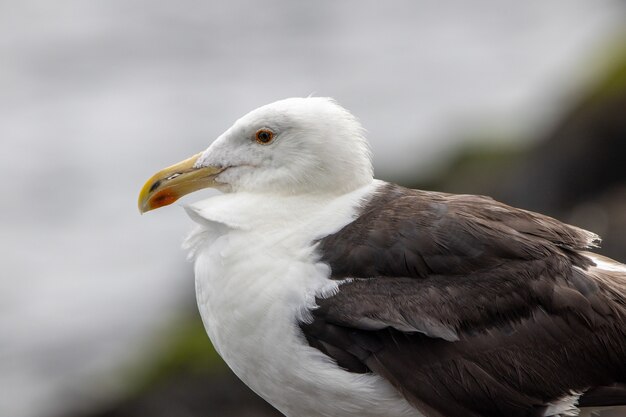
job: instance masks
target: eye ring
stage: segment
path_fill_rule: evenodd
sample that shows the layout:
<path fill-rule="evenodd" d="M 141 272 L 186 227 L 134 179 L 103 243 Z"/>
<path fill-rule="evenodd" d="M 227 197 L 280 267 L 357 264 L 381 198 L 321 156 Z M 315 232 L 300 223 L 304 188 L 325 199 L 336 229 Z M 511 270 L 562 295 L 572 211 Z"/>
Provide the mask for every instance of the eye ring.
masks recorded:
<path fill-rule="evenodd" d="M 271 130 L 267 129 L 260 129 L 255 133 L 255 138 L 256 142 L 262 145 L 266 145 L 272 142 L 274 138 L 274 134 Z"/>

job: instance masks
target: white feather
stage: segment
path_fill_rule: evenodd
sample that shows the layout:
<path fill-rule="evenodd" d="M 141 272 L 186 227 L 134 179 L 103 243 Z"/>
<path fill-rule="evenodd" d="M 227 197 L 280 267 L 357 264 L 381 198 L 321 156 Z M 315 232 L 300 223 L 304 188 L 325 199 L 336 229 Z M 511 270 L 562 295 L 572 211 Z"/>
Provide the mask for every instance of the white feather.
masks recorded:
<path fill-rule="evenodd" d="M 572 393 L 572 395 L 565 396 L 558 400 L 548 404 L 546 411 L 544 412 L 544 416 L 549 417 L 571 417 L 578 416 L 580 412 L 579 408 L 577 406 L 579 398 L 582 393 Z"/>

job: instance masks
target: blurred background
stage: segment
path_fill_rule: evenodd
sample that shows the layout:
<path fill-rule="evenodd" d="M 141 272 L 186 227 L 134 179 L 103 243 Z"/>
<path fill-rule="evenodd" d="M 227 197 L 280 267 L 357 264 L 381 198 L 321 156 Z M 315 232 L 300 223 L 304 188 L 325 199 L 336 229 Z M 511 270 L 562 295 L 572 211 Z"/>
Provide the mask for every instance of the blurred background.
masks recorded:
<path fill-rule="evenodd" d="M 601 252 L 626 262 L 626 3 L 615 0 L 559 0 L 398 1 L 390 3 L 356 0 L 336 2 L 149 0 L 1 0 L 0 5 L 0 170 L 3 186 L 0 222 L 0 416 L 24 417 L 239 416 L 270 416 L 278 414 L 242 386 L 213 352 L 196 313 L 191 266 L 179 246 L 191 225 L 180 205 L 203 197 L 196 193 L 177 206 L 139 217 L 135 199 L 144 181 L 157 170 L 205 148 L 238 117 L 260 105 L 289 96 L 332 96 L 355 114 L 367 128 L 374 153 L 376 177 L 410 186 L 453 192 L 489 194 L 509 204 L 544 212 L 599 233 L 605 238 Z"/>

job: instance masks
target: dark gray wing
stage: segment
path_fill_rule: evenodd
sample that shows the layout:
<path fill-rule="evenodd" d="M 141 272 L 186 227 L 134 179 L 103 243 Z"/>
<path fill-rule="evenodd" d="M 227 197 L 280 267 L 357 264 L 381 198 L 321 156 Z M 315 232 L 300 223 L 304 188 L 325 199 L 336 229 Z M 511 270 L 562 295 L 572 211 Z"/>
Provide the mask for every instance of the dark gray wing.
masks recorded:
<path fill-rule="evenodd" d="M 527 260 L 540 259 L 555 255 L 567 255 L 575 265 L 583 267 L 590 265 L 590 261 L 576 252 L 594 245 L 600 240 L 595 234 L 562 223 L 549 217 L 505 205 L 487 197 L 471 195 L 456 195 L 407 189 L 388 183 L 363 207 L 361 216 L 338 232 L 320 240 L 319 249 L 323 261 L 331 265 L 334 278 L 356 277 L 367 278 L 378 276 L 400 276 L 421 278 L 435 274 L 448 275 L 461 275 L 474 271 L 499 265 L 510 260 Z"/>
<path fill-rule="evenodd" d="M 335 296 L 319 300 L 311 323 L 302 323 L 301 327 L 309 343 L 337 360 L 338 364 L 353 372 L 376 372 L 389 380 L 414 404 L 428 414 L 447 416 L 541 416 L 549 403 L 573 392 L 626 382 L 626 300 L 624 295 L 590 273 L 592 262 L 579 251 L 594 243 L 595 235 L 544 216 L 509 207 L 484 197 L 451 195 L 411 190 L 389 185 L 364 206 L 360 217 L 343 229 L 319 242 L 321 260 L 331 265 L 333 278 L 350 278 Z"/>

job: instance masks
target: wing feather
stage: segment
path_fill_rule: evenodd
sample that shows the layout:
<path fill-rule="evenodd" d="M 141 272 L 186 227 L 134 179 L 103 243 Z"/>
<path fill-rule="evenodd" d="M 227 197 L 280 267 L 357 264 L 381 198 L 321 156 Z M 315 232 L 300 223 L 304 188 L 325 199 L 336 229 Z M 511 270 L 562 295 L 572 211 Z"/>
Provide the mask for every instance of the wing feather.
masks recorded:
<path fill-rule="evenodd" d="M 319 241 L 320 260 L 330 264 L 333 279 L 350 278 L 334 296 L 317 300 L 319 307 L 311 313 L 314 321 L 300 325 L 310 343 L 338 361 L 339 365 L 353 372 L 375 372 L 385 377 L 427 415 L 456 416 L 501 416 L 522 417 L 541 416 L 552 401 L 595 387 L 626 382 L 626 294 L 589 271 L 595 264 L 584 250 L 599 242 L 594 234 L 538 214 L 506 206 L 486 197 L 432 193 L 388 185 L 363 206 L 361 216 L 338 232 Z M 602 392 L 615 403 L 615 390 L 595 390 L 597 400 Z"/>

